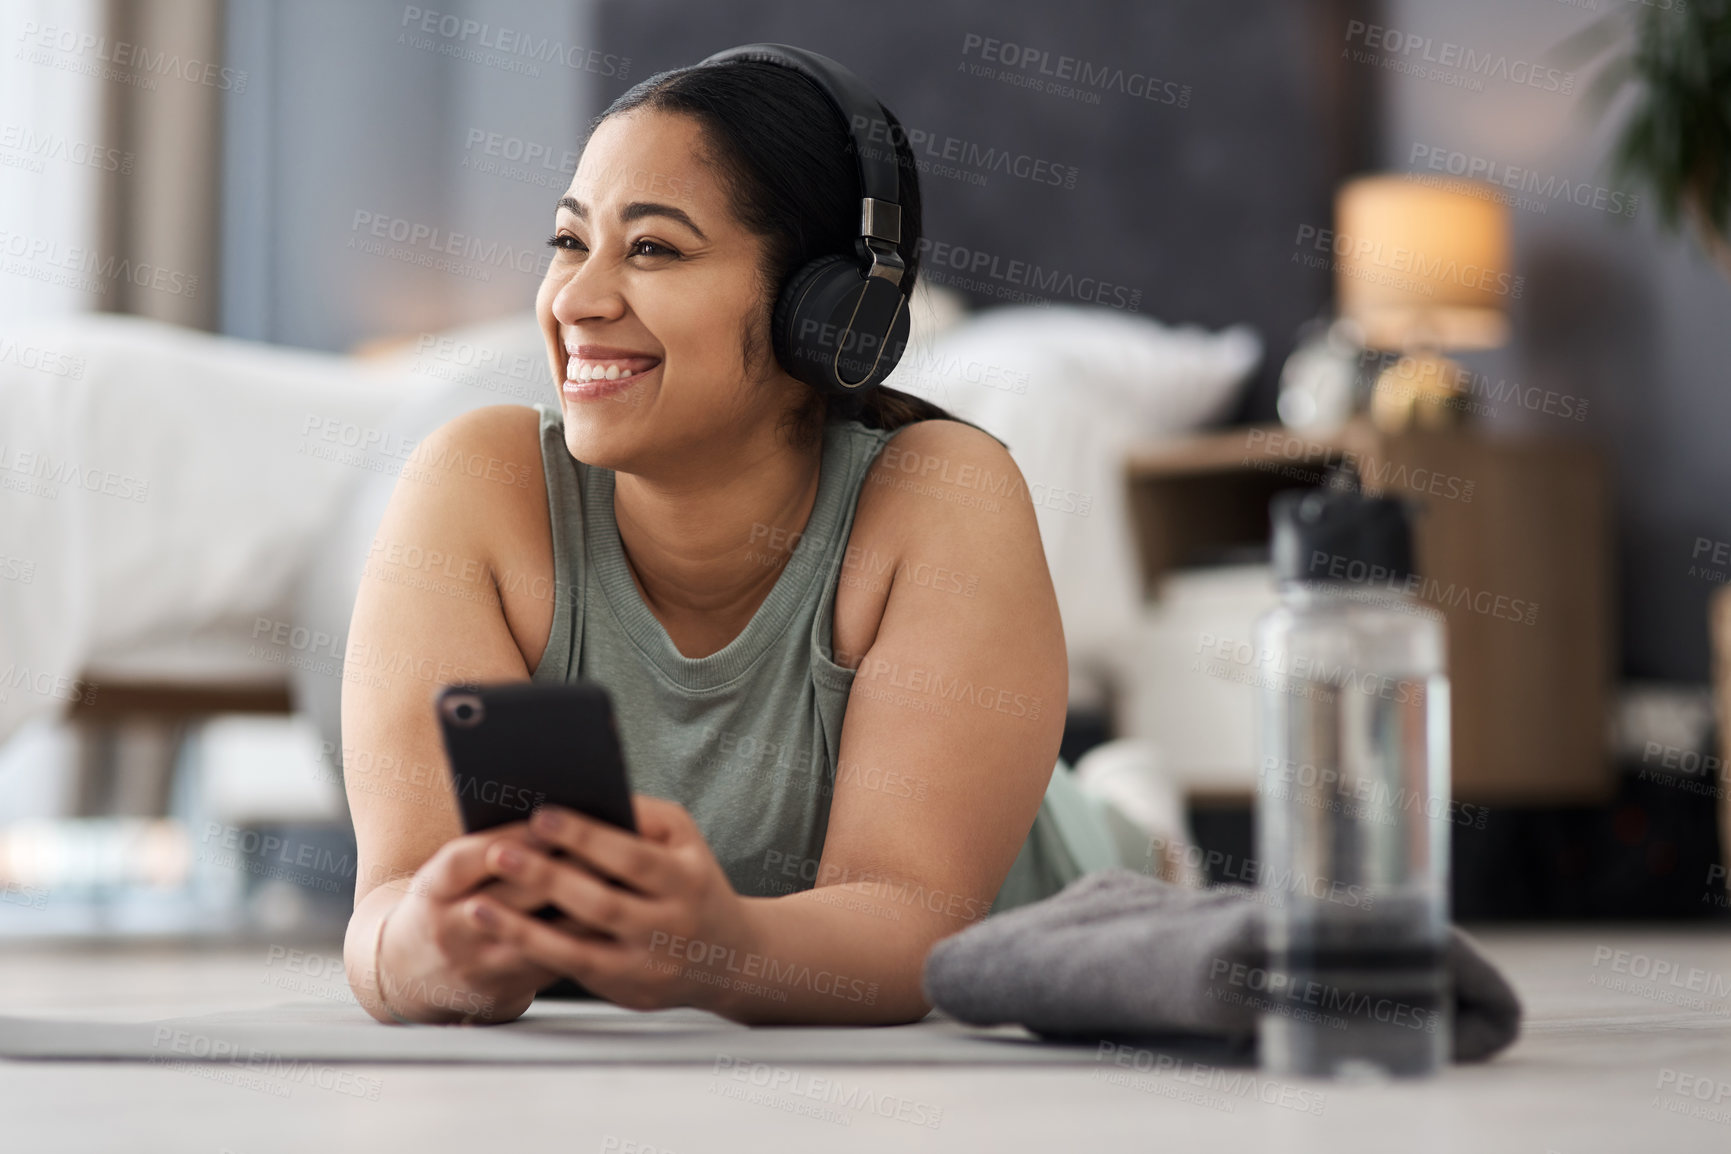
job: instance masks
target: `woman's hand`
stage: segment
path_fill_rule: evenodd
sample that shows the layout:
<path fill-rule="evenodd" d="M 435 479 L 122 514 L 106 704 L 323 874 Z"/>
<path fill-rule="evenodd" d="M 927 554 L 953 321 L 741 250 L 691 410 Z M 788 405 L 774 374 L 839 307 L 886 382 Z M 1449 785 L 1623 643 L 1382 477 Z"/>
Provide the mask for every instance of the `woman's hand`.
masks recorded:
<path fill-rule="evenodd" d="M 565 975 L 618 1004 L 639 1010 L 690 1004 L 719 1010 L 727 1005 L 730 981 L 705 963 L 729 950 L 737 957 L 748 954 L 746 904 L 734 890 L 690 815 L 676 803 L 639 795 L 633 798 L 638 835 L 559 807 L 544 807 L 528 824 L 531 841 L 499 840 L 480 851 L 488 871 L 513 887 L 509 891 L 476 893 L 462 904 L 471 935 L 485 942 L 489 957 L 520 959 L 544 972 Z M 541 921 L 525 912 L 544 903 L 557 907 L 581 930 L 576 932 Z"/>
<path fill-rule="evenodd" d="M 452 839 L 439 849 L 411 878 L 406 891 L 385 916 L 387 920 L 379 936 L 373 989 L 383 994 L 385 1015 L 421 1021 L 506 1021 L 521 1015 L 538 991 L 555 980 L 559 974 L 535 963 L 519 950 L 478 929 L 466 905 L 484 893 L 489 902 L 517 911 L 532 911 L 546 903 L 539 896 L 498 880 L 486 865 L 490 855 L 512 846 L 528 852 L 535 843 L 524 822 Z"/>

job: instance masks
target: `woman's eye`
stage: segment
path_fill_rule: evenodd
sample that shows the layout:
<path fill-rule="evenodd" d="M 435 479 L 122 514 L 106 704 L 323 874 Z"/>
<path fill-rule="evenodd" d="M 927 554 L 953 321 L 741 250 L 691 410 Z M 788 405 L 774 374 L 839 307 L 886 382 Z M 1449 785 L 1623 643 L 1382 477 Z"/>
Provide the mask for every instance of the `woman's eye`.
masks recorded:
<path fill-rule="evenodd" d="M 658 258 L 676 258 L 681 255 L 675 250 L 654 240 L 642 239 L 631 244 L 628 255 Z M 550 247 L 567 251 L 583 253 L 588 251 L 586 245 L 578 238 L 572 235 L 560 233 L 547 238 L 546 244 Z"/>

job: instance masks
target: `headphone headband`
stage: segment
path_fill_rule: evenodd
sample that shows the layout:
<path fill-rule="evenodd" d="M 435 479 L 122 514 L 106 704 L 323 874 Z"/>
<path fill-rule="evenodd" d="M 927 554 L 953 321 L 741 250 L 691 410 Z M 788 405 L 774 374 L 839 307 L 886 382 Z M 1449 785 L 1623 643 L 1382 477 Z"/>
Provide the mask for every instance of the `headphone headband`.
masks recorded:
<path fill-rule="evenodd" d="M 893 250 L 900 240 L 900 179 L 893 143 L 889 149 L 869 148 L 866 134 L 873 123 L 887 123 L 888 117 L 882 105 L 856 75 L 832 58 L 794 46 L 776 43 L 753 43 L 727 49 L 705 58 L 699 67 L 735 60 L 747 60 L 778 65 L 803 74 L 817 84 L 840 115 L 854 144 L 862 197 L 860 233 L 863 248 L 875 239 Z M 893 276 L 884 277 L 899 284 L 902 262 L 894 260 Z M 874 264 L 873 274 L 883 275 L 890 270 L 878 271 Z"/>
<path fill-rule="evenodd" d="M 800 73 L 812 81 L 843 120 L 845 130 L 854 143 L 861 202 L 859 226 L 852 256 L 823 254 L 790 275 L 780 289 L 770 320 L 777 358 L 790 374 L 854 407 L 892 372 L 906 347 L 909 328 L 904 263 L 901 256 L 901 180 L 894 141 L 888 149 L 868 147 L 872 125 L 888 123 L 888 112 L 853 73 L 829 57 L 785 44 L 757 43 L 730 48 L 704 59 L 697 67 L 740 61 L 768 63 Z"/>

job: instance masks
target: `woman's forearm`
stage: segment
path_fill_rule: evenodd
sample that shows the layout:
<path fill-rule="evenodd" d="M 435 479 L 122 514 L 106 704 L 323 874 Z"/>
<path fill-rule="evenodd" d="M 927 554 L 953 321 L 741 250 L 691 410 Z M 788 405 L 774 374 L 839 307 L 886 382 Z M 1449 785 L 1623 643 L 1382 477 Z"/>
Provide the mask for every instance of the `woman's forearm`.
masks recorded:
<path fill-rule="evenodd" d="M 916 1021 L 930 1011 L 919 986 L 926 953 L 937 940 L 964 927 L 986 911 L 983 903 L 962 903 L 978 912 L 965 916 L 958 908 L 934 912 L 928 905 L 899 900 L 909 888 L 869 882 L 827 886 L 782 897 L 745 899 L 747 931 L 744 945 L 734 946 L 675 938 L 665 934 L 651 944 L 651 964 L 682 967 L 686 976 L 712 993 L 699 999 L 702 1005 L 736 1021 L 751 1024 L 788 1023 L 891 1024 Z"/>

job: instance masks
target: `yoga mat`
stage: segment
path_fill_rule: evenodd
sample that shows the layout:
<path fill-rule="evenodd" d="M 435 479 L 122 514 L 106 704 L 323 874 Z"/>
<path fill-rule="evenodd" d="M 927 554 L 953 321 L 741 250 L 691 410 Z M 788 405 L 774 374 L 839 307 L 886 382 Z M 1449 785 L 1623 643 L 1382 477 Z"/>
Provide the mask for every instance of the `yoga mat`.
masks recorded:
<path fill-rule="evenodd" d="M 722 1061 L 783 1064 L 910 1065 L 1095 1065 L 1097 1046 L 1041 1043 L 1019 1027 L 974 1028 L 937 1015 L 912 1025 L 884 1027 L 745 1027 L 697 1009 L 638 1013 L 603 1002 L 537 1003 L 517 1022 L 494 1026 L 387 1026 L 375 1022 L 353 1004 L 295 1002 L 269 1008 L 135 1022 L 0 1016 L 0 1057 L 11 1059 L 111 1060 L 140 1062 L 239 1061 L 260 1057 L 340 1063 L 645 1064 L 710 1066 Z"/>

